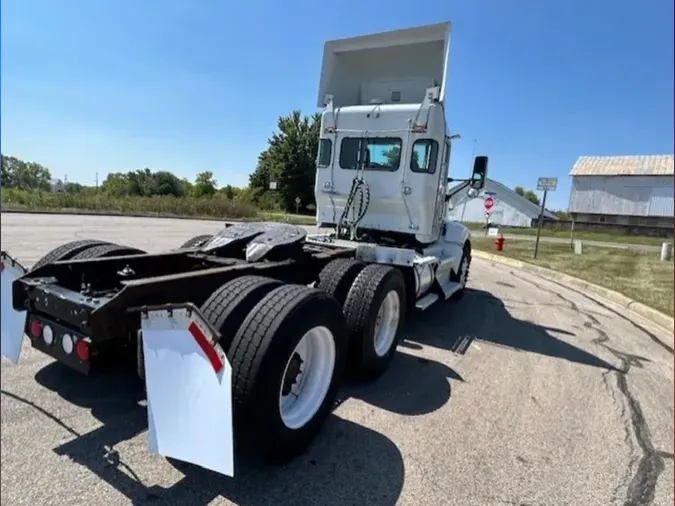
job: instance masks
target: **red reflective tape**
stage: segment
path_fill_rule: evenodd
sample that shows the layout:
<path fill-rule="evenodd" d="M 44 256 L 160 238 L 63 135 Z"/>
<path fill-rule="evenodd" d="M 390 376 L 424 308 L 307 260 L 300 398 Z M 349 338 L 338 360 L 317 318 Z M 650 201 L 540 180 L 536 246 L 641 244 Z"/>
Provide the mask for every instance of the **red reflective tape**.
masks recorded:
<path fill-rule="evenodd" d="M 206 355 L 216 373 L 218 373 L 222 370 L 224 366 L 223 362 L 218 354 L 198 325 L 193 320 L 189 326 L 188 330 L 191 334 L 197 343 Z"/>

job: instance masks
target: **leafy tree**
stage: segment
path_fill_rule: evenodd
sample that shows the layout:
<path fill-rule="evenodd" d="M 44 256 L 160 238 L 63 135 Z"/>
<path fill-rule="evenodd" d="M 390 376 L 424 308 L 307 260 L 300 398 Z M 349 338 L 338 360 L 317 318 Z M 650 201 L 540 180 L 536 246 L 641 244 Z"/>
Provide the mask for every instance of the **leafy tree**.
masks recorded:
<path fill-rule="evenodd" d="M 249 178 L 249 186 L 254 192 L 256 201 L 260 203 L 263 199 L 269 204 L 270 197 L 262 197 L 269 193 L 269 183 L 274 180 L 278 185 L 276 193 L 278 201 L 282 208 L 288 212 L 296 209 L 295 199 L 300 198 L 299 209 L 306 210 L 308 205 L 314 204 L 314 186 L 320 124 L 320 113 L 309 116 L 302 116 L 301 111 L 295 110 L 290 115 L 278 118 L 277 130 L 268 141 L 268 148 L 260 154 L 256 168 Z"/>
<path fill-rule="evenodd" d="M 524 196 L 528 200 L 536 205 L 540 205 L 542 203 L 541 202 L 538 196 L 531 190 L 527 190 Z"/>
<path fill-rule="evenodd" d="M 213 196 L 216 192 L 216 181 L 212 172 L 206 171 L 198 174 L 196 178 L 192 193 L 194 197 Z"/>
<path fill-rule="evenodd" d="M 65 192 L 68 193 L 74 194 L 78 193 L 82 193 L 85 189 L 85 188 L 82 184 L 71 182 L 69 182 L 65 184 Z"/>
<path fill-rule="evenodd" d="M 148 186 L 146 191 L 151 195 L 156 195 L 165 196 L 172 195 L 177 197 L 186 195 L 183 192 L 184 188 L 178 177 L 171 173 L 166 171 L 158 171 L 153 173 L 147 182 Z"/>
<path fill-rule="evenodd" d="M 40 164 L 33 162 L 27 162 L 14 157 L 2 155 L 1 160 L 2 171 L 0 175 L 3 187 L 24 189 L 25 190 L 40 190 L 49 191 L 50 187 L 51 175 L 49 170 Z"/>
<path fill-rule="evenodd" d="M 193 191 L 193 184 L 186 178 L 181 178 L 179 181 L 181 195 L 185 196 L 192 195 Z"/>
<path fill-rule="evenodd" d="M 516 186 L 514 189 L 515 192 L 533 203 L 537 205 L 541 204 L 539 197 L 531 190 L 526 190 L 520 186 Z"/>
<path fill-rule="evenodd" d="M 132 195 L 131 186 L 129 179 L 128 174 L 117 172 L 115 173 L 109 173 L 101 185 L 101 190 L 102 192 L 112 196 L 125 196 Z"/>

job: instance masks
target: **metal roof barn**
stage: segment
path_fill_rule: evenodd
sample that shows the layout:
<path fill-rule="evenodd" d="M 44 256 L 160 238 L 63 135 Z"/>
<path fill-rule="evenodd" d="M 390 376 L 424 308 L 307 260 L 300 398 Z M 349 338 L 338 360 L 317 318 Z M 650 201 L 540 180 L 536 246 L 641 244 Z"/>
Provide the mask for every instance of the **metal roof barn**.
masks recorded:
<path fill-rule="evenodd" d="M 626 225 L 661 226 L 672 226 L 674 211 L 674 155 L 631 156 L 581 156 L 571 170 L 572 182 L 569 206 L 569 212 L 579 221 Z"/>

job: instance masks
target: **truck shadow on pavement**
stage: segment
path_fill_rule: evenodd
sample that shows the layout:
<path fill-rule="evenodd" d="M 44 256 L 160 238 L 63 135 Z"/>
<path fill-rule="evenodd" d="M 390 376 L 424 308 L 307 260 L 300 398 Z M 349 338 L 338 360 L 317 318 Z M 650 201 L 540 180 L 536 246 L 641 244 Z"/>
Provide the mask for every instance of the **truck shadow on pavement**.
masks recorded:
<path fill-rule="evenodd" d="M 546 326 L 513 317 L 501 299 L 484 290 L 466 289 L 464 297 L 460 301 L 434 305 L 426 311 L 411 318 L 403 345 L 414 349 L 429 346 L 451 351 L 458 355 L 464 355 L 475 340 L 491 345 L 505 347 L 516 352 L 527 352 L 564 360 L 583 365 L 610 370 L 617 370 L 614 366 L 594 355 L 553 335 L 553 333 L 573 338 L 575 334 L 569 330 Z"/>
<path fill-rule="evenodd" d="M 39 384 L 61 396 L 68 402 L 90 410 L 92 415 L 102 423 L 101 427 L 81 436 L 69 428 L 75 438 L 53 450 L 57 455 L 64 456 L 85 467 L 126 497 L 133 504 L 182 504 L 196 506 L 209 504 L 221 496 L 241 506 L 288 504 L 301 506 L 314 504 L 321 505 L 367 504 L 386 506 L 397 504 L 404 482 L 404 465 L 402 456 L 395 443 L 380 433 L 334 415 L 330 417 L 316 441 L 305 454 L 283 467 L 269 467 L 244 460 L 237 463 L 237 477 L 232 479 L 190 464 L 169 460 L 169 468 L 164 458 L 148 455 L 145 435 L 148 425 L 143 389 L 133 370 L 91 375 L 84 382 L 82 376 L 56 362 L 39 370 L 35 377 Z M 131 439 L 141 451 L 118 452 L 115 447 Z M 132 453 L 131 461 L 125 461 L 124 453 Z M 141 453 L 138 461 L 132 456 Z"/>
<path fill-rule="evenodd" d="M 87 468 L 122 494 L 133 504 L 182 504 L 198 506 L 208 504 L 221 496 L 237 504 L 245 506 L 292 504 L 299 506 L 315 504 L 324 506 L 350 504 L 395 505 L 401 493 L 405 474 L 403 458 L 395 443 L 382 434 L 333 414 L 321 434 L 306 453 L 284 467 L 267 467 L 247 462 L 239 463 L 236 479 L 229 479 L 193 465 L 169 460 L 169 468 L 160 457 L 148 455 L 145 436 L 138 436 L 147 430 L 147 412 L 143 402 L 143 389 L 133 370 L 95 374 L 85 380 L 77 373 L 57 363 L 52 363 L 36 373 L 37 382 L 73 404 L 89 409 L 102 426 L 84 435 L 73 434 L 75 438 L 53 450 Z M 540 354 L 602 368 L 613 369 L 611 365 L 583 350 L 553 336 L 551 332 L 573 336 L 566 330 L 546 327 L 513 318 L 500 300 L 487 292 L 468 289 L 463 299 L 456 303 L 442 303 L 420 314 L 411 314 L 405 329 L 405 338 L 389 370 L 376 382 L 365 384 L 348 382 L 341 392 L 335 408 L 350 399 L 359 399 L 374 407 L 408 416 L 421 415 L 440 409 L 450 400 L 452 382 L 465 380 L 450 367 L 415 354 L 426 345 L 464 354 L 474 339 L 522 351 Z M 127 462 L 114 447 L 135 438 L 132 444 L 142 446 L 139 461 Z M 155 485 L 159 476 L 167 479 L 160 485 Z M 152 471 L 134 471 L 142 467 L 152 467 Z M 180 476 L 170 479 L 178 469 Z"/>

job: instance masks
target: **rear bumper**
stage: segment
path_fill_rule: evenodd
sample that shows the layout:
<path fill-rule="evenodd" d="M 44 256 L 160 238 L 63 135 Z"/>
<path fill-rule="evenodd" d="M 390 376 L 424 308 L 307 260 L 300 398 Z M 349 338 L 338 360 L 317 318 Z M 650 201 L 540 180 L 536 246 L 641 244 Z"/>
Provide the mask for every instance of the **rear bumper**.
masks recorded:
<path fill-rule="evenodd" d="M 25 333 L 30 340 L 32 347 L 85 375 L 89 373 L 91 366 L 91 343 L 88 337 L 80 334 L 50 319 L 40 316 L 29 314 L 26 320 Z M 42 329 L 42 333 L 34 336 L 30 329 L 35 321 Z M 51 342 L 46 341 L 44 331 L 47 327 L 51 330 Z"/>
<path fill-rule="evenodd" d="M 28 272 L 18 261 L 5 252 L 0 252 L 0 259 L 2 268 L 1 277 L 2 296 L 0 314 L 2 356 L 15 364 L 19 363 L 24 336 L 29 337 L 32 347 L 82 373 L 87 374 L 90 368 L 89 353 L 89 341 L 87 337 L 60 324 L 51 318 L 36 314 L 31 314 L 26 310 L 20 310 L 15 307 L 13 286 L 15 281 Z M 77 355 L 78 344 L 81 340 L 87 352 L 85 360 Z"/>
<path fill-rule="evenodd" d="M 234 443 L 232 399 L 232 369 L 225 354 L 217 343 L 219 334 L 192 304 L 140 308 L 144 374 L 146 386 L 149 424 L 148 446 L 151 453 L 192 463 L 230 477 L 234 477 Z M 90 364 L 91 340 L 41 313 L 29 314 L 13 307 L 12 284 L 27 271 L 5 252 L 1 252 L 2 268 L 2 304 L 0 316 L 2 327 L 2 355 L 15 364 L 19 361 L 24 332 L 28 333 L 33 347 L 67 365 L 85 373 L 89 371 Z M 78 343 L 86 343 L 88 353 L 78 353 Z M 72 346 L 63 344 L 66 339 L 72 339 Z"/>

